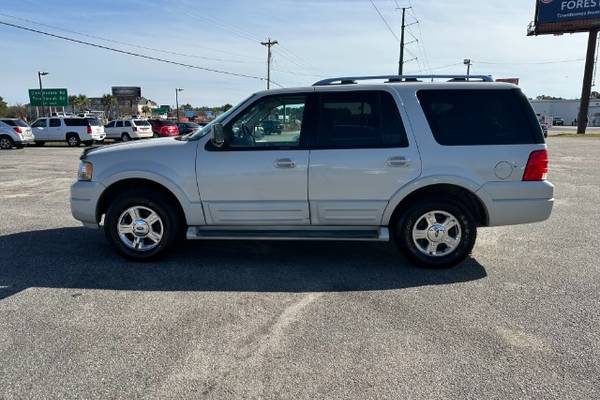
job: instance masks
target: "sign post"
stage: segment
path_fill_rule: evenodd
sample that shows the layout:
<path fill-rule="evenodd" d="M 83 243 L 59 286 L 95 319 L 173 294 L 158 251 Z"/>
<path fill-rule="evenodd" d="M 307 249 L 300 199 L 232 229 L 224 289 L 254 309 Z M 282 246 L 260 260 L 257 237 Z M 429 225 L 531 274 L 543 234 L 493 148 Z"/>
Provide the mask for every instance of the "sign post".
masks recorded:
<path fill-rule="evenodd" d="M 587 129 L 588 121 L 589 106 L 592 86 L 594 68 L 596 48 L 597 43 L 598 29 L 594 29 L 589 32 L 588 43 L 583 82 L 579 113 L 577 123 L 577 134 L 585 134 Z"/>
<path fill-rule="evenodd" d="M 583 82 L 580 108 L 578 116 L 578 127 L 576 131 L 580 134 L 584 134 L 587 128 L 589 107 L 596 51 L 597 38 L 600 27 L 600 1 L 596 0 L 536 0 L 535 21 L 529 26 L 528 35 L 543 35 L 547 34 L 558 35 L 566 33 L 589 32 L 589 36 Z"/>

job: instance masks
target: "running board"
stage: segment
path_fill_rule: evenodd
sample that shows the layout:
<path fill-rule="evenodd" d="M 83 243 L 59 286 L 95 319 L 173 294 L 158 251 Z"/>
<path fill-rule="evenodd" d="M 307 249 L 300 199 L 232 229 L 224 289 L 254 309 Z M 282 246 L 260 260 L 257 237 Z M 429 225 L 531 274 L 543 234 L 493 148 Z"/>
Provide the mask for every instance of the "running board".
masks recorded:
<path fill-rule="evenodd" d="M 357 241 L 389 241 L 389 231 L 387 227 L 305 227 L 284 228 L 276 227 L 270 227 L 249 229 L 245 228 L 193 226 L 188 228 L 186 236 L 188 240 L 308 240 Z"/>

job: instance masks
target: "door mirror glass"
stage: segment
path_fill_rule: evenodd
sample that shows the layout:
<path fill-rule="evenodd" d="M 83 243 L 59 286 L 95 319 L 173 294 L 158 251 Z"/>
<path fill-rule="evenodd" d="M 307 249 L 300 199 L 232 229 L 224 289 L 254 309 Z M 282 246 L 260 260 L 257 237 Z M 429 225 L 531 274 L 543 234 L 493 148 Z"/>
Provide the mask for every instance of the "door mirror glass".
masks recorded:
<path fill-rule="evenodd" d="M 211 141 L 214 146 L 220 149 L 227 148 L 228 142 L 223 125 L 219 123 L 216 123 L 211 126 L 212 136 Z"/>

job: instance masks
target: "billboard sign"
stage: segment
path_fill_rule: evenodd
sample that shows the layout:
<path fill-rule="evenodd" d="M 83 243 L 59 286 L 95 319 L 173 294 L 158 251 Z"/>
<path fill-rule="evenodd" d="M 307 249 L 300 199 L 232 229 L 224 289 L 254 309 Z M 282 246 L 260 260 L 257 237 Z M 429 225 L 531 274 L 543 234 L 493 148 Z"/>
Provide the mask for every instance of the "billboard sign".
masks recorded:
<path fill-rule="evenodd" d="M 529 32 L 530 35 L 550 34 L 557 34 L 589 31 L 600 28 L 600 0 L 536 0 L 536 9 L 534 25 Z"/>
<path fill-rule="evenodd" d="M 125 87 L 119 86 L 121 87 L 112 87 L 112 95 L 120 99 L 130 99 L 132 100 L 141 97 L 141 87 Z"/>
<path fill-rule="evenodd" d="M 57 107 L 68 106 L 68 94 L 66 88 L 47 88 L 43 90 L 43 103 L 42 100 L 42 92 L 38 89 L 29 89 L 29 97 L 31 106 L 38 106 Z"/>

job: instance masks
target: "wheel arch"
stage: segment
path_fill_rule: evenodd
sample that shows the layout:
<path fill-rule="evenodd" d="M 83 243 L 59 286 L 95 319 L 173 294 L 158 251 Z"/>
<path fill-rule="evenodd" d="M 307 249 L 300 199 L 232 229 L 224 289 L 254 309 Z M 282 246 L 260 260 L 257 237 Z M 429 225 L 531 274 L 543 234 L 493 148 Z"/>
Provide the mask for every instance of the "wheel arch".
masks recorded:
<path fill-rule="evenodd" d="M 406 209 L 416 202 L 425 199 L 443 198 L 446 196 L 461 200 L 464 205 L 465 203 L 475 219 L 478 226 L 487 226 L 489 223 L 489 214 L 485 203 L 476 193 L 479 186 L 468 183 L 450 182 L 445 183 L 433 181 L 422 184 L 407 190 L 402 190 L 394 196 L 384 213 L 383 220 L 383 224 L 386 225 L 395 223 Z"/>
<path fill-rule="evenodd" d="M 184 225 L 189 220 L 180 198 L 168 187 L 154 180 L 145 178 L 124 178 L 109 184 L 99 197 L 96 207 L 96 220 L 100 221 L 102 217 L 107 211 L 112 201 L 117 198 L 120 194 L 133 189 L 140 190 L 146 189 L 164 194 L 176 208 L 178 213 L 183 220 Z"/>

